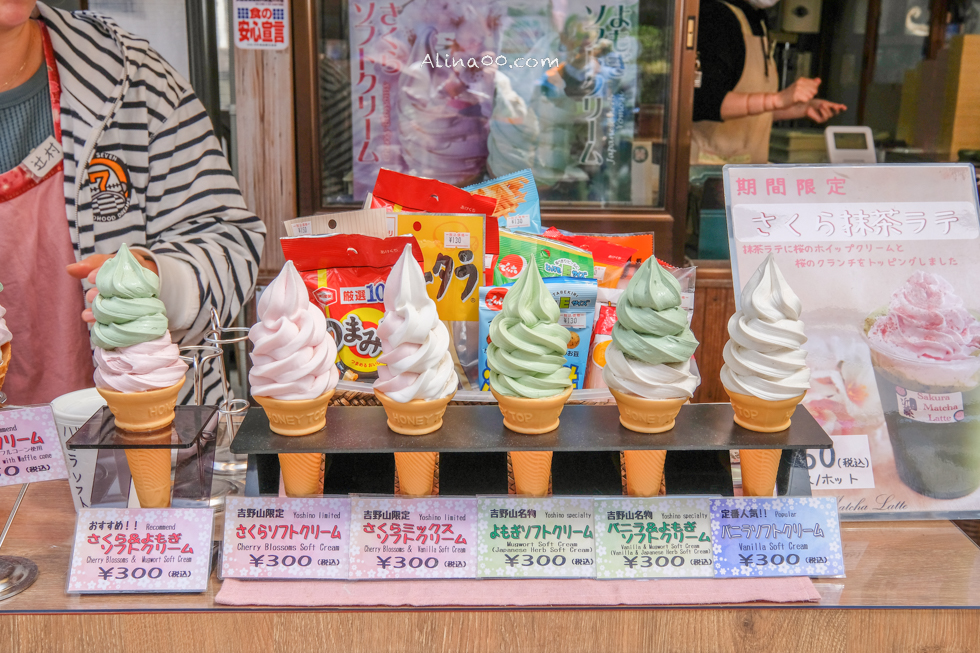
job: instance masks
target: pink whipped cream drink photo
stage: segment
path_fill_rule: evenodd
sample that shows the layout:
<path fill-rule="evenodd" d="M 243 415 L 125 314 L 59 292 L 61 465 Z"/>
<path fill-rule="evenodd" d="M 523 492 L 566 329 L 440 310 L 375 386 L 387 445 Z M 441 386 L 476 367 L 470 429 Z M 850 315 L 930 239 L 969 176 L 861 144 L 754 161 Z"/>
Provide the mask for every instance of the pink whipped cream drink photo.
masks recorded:
<path fill-rule="evenodd" d="M 890 303 L 870 314 L 865 321 L 863 331 L 871 351 L 871 359 L 897 470 L 903 483 L 920 494 L 937 499 L 952 499 L 968 495 L 980 487 L 980 323 L 948 281 L 938 274 L 918 270 L 893 294 Z"/>

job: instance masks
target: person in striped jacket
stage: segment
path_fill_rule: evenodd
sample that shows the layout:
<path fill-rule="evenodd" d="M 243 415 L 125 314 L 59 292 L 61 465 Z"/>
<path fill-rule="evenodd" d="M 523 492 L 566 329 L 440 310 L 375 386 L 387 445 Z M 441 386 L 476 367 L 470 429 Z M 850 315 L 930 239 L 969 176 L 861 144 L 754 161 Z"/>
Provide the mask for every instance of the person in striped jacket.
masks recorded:
<path fill-rule="evenodd" d="M 262 221 L 247 209 L 206 113 L 189 84 L 142 39 L 123 31 L 112 19 L 85 11 L 68 13 L 31 0 L 0 0 L 0 273 L 13 353 L 5 389 L 10 401 L 22 404 L 46 402 L 66 392 L 92 386 L 92 359 L 86 322 L 92 322 L 93 283 L 99 267 L 126 242 L 144 266 L 158 273 L 172 336 L 183 346 L 202 342 L 212 306 L 226 325 L 233 319 L 253 293 L 265 231 Z M 205 378 L 205 403 L 217 403 L 221 388 L 216 369 Z M 186 402 L 193 388 L 186 383 L 181 398 Z"/>

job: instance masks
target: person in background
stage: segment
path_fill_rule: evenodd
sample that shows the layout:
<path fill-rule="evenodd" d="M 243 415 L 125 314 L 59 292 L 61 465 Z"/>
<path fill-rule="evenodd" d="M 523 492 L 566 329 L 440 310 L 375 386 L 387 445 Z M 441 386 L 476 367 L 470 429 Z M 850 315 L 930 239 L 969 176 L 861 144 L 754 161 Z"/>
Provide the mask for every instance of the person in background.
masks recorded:
<path fill-rule="evenodd" d="M 147 41 L 122 31 L 113 20 L 87 11 L 68 13 L 32 0 L 0 0 L 0 273 L 7 324 L 13 334 L 13 356 L 4 390 L 12 404 L 44 403 L 64 393 L 92 386 L 93 363 L 87 323 L 95 321 L 87 305 L 95 296 L 93 285 L 100 266 L 126 242 L 146 268 L 158 273 L 172 336 L 182 345 L 201 344 L 208 326 L 212 306 L 226 325 L 253 293 L 265 231 L 263 223 L 247 209 L 204 109 L 188 83 L 150 47 Z M 205 403 L 217 403 L 221 391 L 216 369 L 205 378 Z M 185 384 L 181 399 L 187 402 L 193 384 Z"/>
<path fill-rule="evenodd" d="M 691 163 L 706 165 L 732 163 L 767 163 L 772 122 L 807 117 L 820 124 L 846 110 L 846 106 L 816 98 L 821 79 L 800 78 L 782 91 L 778 91 L 779 77 L 770 46 L 765 9 L 773 6 L 780 0 L 701 0 L 698 50 L 701 78 L 700 86 L 695 89 L 692 134 Z"/>

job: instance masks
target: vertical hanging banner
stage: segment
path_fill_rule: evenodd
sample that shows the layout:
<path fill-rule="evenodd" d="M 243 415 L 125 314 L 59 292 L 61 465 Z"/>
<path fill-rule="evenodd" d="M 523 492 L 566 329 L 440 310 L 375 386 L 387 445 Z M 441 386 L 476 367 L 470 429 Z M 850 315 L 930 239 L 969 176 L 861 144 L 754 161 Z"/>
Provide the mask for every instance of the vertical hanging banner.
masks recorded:
<path fill-rule="evenodd" d="M 289 15 L 288 0 L 234 0 L 234 24 L 233 28 L 235 44 L 239 49 L 257 49 L 280 50 L 286 49 L 289 44 Z"/>
<path fill-rule="evenodd" d="M 47 404 L 25 408 L 0 411 L 0 487 L 11 485 L 69 478 L 51 407 Z"/>
<path fill-rule="evenodd" d="M 724 174 L 736 295 L 767 256 L 773 256 L 785 279 L 801 301 L 808 364 L 813 375 L 803 404 L 834 440 L 834 449 L 808 455 L 812 493 L 837 498 L 842 517 L 880 518 L 941 516 L 971 518 L 980 506 L 980 290 L 975 280 L 980 276 L 980 229 L 975 172 L 971 164 L 878 165 L 854 166 L 725 166 Z"/>

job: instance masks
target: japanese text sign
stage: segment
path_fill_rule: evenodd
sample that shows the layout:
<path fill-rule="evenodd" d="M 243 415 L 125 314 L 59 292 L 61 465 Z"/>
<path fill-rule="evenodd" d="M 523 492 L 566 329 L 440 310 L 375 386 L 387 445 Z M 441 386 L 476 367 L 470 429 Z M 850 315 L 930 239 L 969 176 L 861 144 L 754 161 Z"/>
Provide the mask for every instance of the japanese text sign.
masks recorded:
<path fill-rule="evenodd" d="M 844 489 L 875 488 L 868 437 L 864 434 L 831 436 L 834 445 L 831 449 L 807 450 L 807 464 L 809 471 L 811 490 L 822 490 L 838 488 Z"/>
<path fill-rule="evenodd" d="M 69 478 L 51 407 L 47 404 L 30 407 L 0 411 L 0 487 L 10 485 Z"/>
<path fill-rule="evenodd" d="M 22 161 L 21 165 L 34 180 L 39 181 L 46 177 L 63 159 L 63 154 L 61 146 L 57 139 L 52 135 L 45 139 L 42 143 L 29 153 L 27 157 Z"/>
<path fill-rule="evenodd" d="M 289 39 L 288 4 L 287 0 L 234 0 L 234 17 L 233 28 L 236 47 L 243 49 L 262 49 L 281 50 L 287 48 Z"/>
<path fill-rule="evenodd" d="M 259 498 L 227 497 L 226 502 L 222 560 L 222 576 L 226 578 L 346 579 L 348 575 L 350 526 L 350 499 L 346 497 L 300 498 L 266 497 Z"/>
<path fill-rule="evenodd" d="M 710 499 L 710 505 L 715 577 L 807 576 L 822 577 L 840 577 L 845 575 L 836 500 L 832 497 L 808 498 L 734 498 Z"/>
<path fill-rule="evenodd" d="M 478 573 L 480 577 L 523 578 L 583 577 L 590 578 L 595 577 L 595 543 L 594 501 L 592 497 L 480 497 L 479 502 L 479 525 L 480 543 Z"/>
<path fill-rule="evenodd" d="M 726 166 L 724 170 L 736 298 L 767 255 L 772 256 L 784 279 L 800 301 L 810 387 L 802 403 L 835 442 L 834 450 L 809 454 L 811 485 L 814 496 L 834 496 L 842 515 L 969 516 L 980 508 L 980 432 L 975 425 L 980 417 L 980 291 L 980 222 L 975 171 L 970 164 L 917 164 L 913 165 Z"/>
<path fill-rule="evenodd" d="M 474 578 L 476 574 L 476 498 L 457 498 L 351 497 L 350 579 L 355 580 L 387 580 L 437 578 Z"/>
<path fill-rule="evenodd" d="M 707 498 L 610 498 L 595 498 L 596 562 L 596 577 L 600 579 L 679 577 L 712 577 L 714 573 L 712 563 L 713 551 L 712 547 L 709 502 Z"/>
<path fill-rule="evenodd" d="M 78 513 L 66 593 L 167 592 L 201 592 L 207 589 L 210 572 L 212 532 L 214 513 L 209 509 L 82 509 Z"/>

